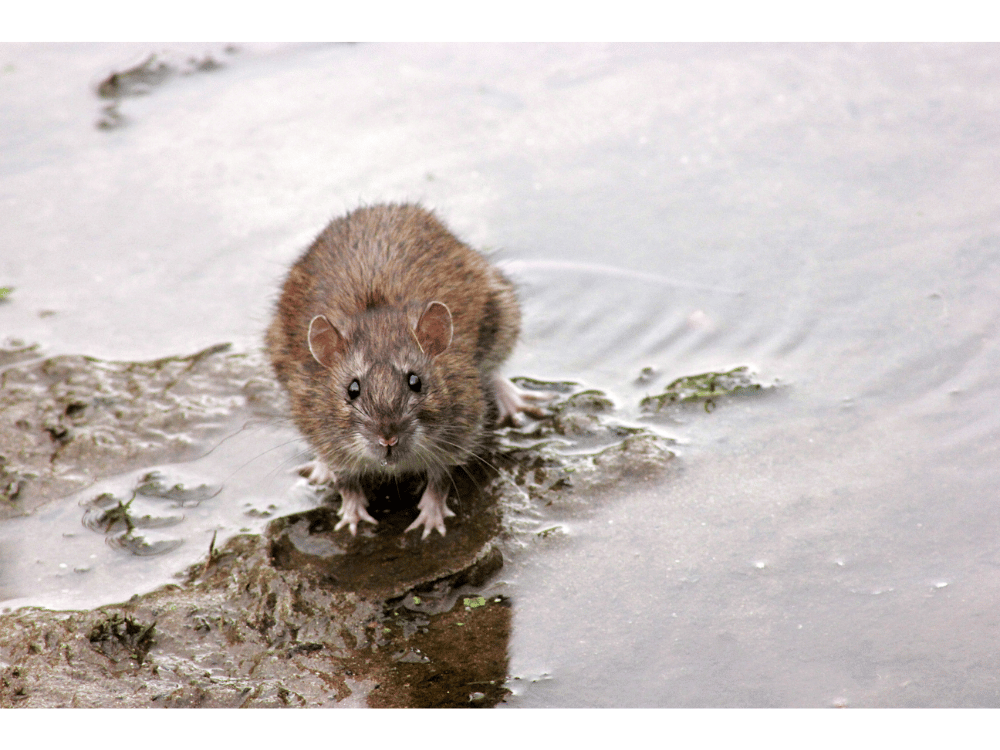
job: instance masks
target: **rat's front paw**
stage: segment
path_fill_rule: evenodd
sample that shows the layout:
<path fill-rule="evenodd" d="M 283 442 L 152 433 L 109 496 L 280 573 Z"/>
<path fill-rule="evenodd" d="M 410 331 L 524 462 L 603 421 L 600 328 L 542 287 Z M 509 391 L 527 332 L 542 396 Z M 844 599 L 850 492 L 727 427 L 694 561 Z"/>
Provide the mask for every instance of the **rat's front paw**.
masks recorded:
<path fill-rule="evenodd" d="M 403 533 L 422 527 L 424 528 L 421 538 L 426 539 L 430 534 L 432 530 L 437 530 L 443 537 L 446 532 L 444 519 L 456 515 L 446 505 L 446 492 L 432 490 L 430 484 L 423 494 L 418 506 L 420 513 L 414 522 Z"/>
<path fill-rule="evenodd" d="M 342 502 L 338 514 L 341 519 L 334 528 L 335 532 L 345 526 L 349 527 L 352 536 L 356 536 L 358 523 L 363 520 L 377 526 L 378 522 L 366 511 L 367 501 L 363 493 L 347 490 L 341 490 Z"/>

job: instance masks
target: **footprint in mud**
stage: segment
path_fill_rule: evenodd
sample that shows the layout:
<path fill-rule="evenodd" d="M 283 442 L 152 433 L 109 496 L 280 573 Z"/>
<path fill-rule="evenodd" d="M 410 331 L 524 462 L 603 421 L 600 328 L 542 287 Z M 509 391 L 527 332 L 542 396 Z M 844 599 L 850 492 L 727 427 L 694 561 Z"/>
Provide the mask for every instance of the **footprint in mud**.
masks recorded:
<path fill-rule="evenodd" d="M 189 488 L 181 482 L 171 482 L 162 472 L 152 471 L 142 476 L 127 501 L 109 492 L 103 493 L 86 504 L 82 521 L 84 526 L 94 532 L 106 535 L 106 541 L 112 548 L 143 557 L 165 554 L 181 546 L 184 541 L 159 530 L 182 524 L 185 517 L 183 509 L 196 507 L 219 493 L 222 487 L 203 484 Z"/>

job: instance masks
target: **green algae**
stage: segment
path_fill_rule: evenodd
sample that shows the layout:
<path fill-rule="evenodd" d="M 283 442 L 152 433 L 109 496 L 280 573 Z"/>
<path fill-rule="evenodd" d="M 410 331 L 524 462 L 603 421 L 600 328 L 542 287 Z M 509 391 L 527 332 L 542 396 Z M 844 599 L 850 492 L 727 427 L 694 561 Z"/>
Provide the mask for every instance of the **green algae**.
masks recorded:
<path fill-rule="evenodd" d="M 740 366 L 730 370 L 721 372 L 710 372 L 677 378 L 665 387 L 662 393 L 644 397 L 639 405 L 644 412 L 655 413 L 673 405 L 697 403 L 702 403 L 706 412 L 711 412 L 716 406 L 719 398 L 762 391 L 773 386 L 765 386 L 756 380 L 747 366 Z"/>

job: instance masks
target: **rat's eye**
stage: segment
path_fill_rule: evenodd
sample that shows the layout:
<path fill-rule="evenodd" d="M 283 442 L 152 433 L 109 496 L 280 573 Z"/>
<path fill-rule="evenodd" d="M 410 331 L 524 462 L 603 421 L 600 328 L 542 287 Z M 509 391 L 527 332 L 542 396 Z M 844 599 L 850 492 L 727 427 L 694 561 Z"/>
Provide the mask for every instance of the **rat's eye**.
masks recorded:
<path fill-rule="evenodd" d="M 407 380 L 409 388 L 414 392 L 419 393 L 421 390 L 422 385 L 419 376 L 413 373 L 410 373 Z"/>
<path fill-rule="evenodd" d="M 360 383 L 358 379 L 353 379 L 349 385 L 347 391 L 349 398 L 352 400 L 356 399 L 360 394 Z"/>

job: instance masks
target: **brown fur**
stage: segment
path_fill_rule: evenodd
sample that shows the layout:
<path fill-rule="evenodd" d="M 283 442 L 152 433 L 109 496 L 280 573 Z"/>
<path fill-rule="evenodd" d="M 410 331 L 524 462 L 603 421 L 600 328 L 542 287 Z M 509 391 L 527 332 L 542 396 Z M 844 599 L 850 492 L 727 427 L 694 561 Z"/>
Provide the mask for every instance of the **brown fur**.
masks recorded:
<path fill-rule="evenodd" d="M 337 474 L 339 485 L 357 487 L 360 476 L 419 471 L 438 483 L 449 467 L 467 462 L 483 446 L 483 438 L 495 415 L 493 376 L 510 353 L 520 330 L 520 313 L 512 285 L 480 255 L 454 237 L 431 212 L 416 205 L 390 205 L 363 207 L 331 222 L 290 270 L 265 341 L 277 379 L 289 392 L 293 419 L 322 461 Z M 417 330 L 422 313 L 435 301 L 448 306 L 453 329 L 450 345 L 435 358 L 422 351 L 418 337 L 433 343 L 442 336 L 440 321 L 430 314 L 422 332 Z M 310 353 L 309 324 L 318 315 L 324 316 L 338 333 L 316 346 L 324 365 Z M 398 434 L 400 443 L 387 452 L 378 446 L 379 435 Z M 347 390 L 353 379 L 359 379 L 362 394 L 352 401 Z M 414 393 L 406 384 L 410 372 L 421 379 L 420 393 Z"/>

